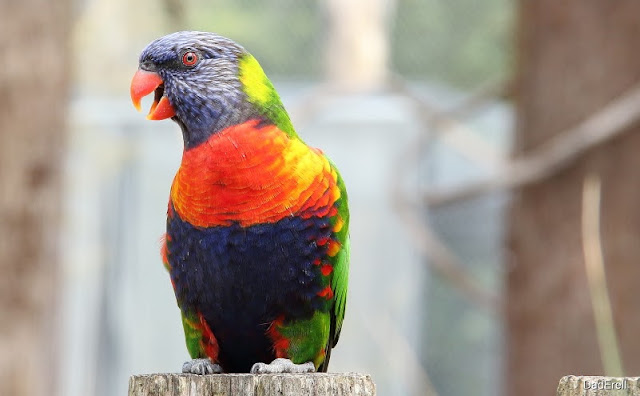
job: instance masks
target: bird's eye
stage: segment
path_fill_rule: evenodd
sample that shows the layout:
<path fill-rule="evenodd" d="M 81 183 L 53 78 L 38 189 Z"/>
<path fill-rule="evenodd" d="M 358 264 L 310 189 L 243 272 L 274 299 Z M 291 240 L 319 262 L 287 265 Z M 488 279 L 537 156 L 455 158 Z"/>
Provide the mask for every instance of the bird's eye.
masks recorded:
<path fill-rule="evenodd" d="M 198 57 L 196 53 L 194 52 L 187 52 L 183 55 L 182 60 L 183 64 L 190 67 L 195 65 L 198 61 Z"/>

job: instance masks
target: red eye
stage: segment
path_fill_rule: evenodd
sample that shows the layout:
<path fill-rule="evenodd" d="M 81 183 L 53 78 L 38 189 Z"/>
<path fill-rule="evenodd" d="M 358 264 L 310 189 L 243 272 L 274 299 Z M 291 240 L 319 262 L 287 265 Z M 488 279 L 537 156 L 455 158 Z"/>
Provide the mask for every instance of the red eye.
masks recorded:
<path fill-rule="evenodd" d="M 185 66 L 194 66 L 198 61 L 198 57 L 196 53 L 192 52 L 187 52 L 182 56 L 182 61 Z"/>

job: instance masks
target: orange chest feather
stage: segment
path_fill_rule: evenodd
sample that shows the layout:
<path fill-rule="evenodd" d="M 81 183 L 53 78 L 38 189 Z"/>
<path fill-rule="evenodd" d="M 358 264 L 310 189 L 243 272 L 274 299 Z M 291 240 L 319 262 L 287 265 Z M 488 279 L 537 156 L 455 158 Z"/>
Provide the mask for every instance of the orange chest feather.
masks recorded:
<path fill-rule="evenodd" d="M 228 225 L 233 222 L 246 226 L 261 223 L 275 222 L 287 216 L 296 215 L 304 217 L 333 215 L 333 204 L 341 195 L 336 183 L 337 175 L 327 160 L 319 151 L 311 149 L 299 140 L 291 138 L 274 126 L 257 127 L 258 122 L 254 120 L 226 129 L 212 136 L 208 141 L 197 147 L 184 152 L 182 162 L 171 188 L 171 200 L 176 211 L 181 218 L 196 226 L 206 227 L 220 225 Z"/>

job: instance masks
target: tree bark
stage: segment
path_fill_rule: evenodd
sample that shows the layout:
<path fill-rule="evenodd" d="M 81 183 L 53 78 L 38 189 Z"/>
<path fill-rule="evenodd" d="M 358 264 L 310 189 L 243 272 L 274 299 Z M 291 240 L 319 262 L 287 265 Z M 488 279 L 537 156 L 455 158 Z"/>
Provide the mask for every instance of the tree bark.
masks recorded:
<path fill-rule="evenodd" d="M 55 348 L 57 338 L 56 290 L 59 285 L 58 268 L 58 247 L 61 201 L 61 161 L 65 138 L 64 120 L 67 99 L 68 55 L 67 35 L 69 9 L 66 1 L 24 0 L 0 2 L 0 271 L 0 395 L 34 396 L 54 394 L 56 373 Z"/>
<path fill-rule="evenodd" d="M 369 375 L 353 373 L 316 373 L 312 374 L 230 374 L 202 375 L 180 374 L 156 374 L 132 376 L 129 383 L 129 396 L 202 396 L 206 395 L 225 396 L 233 396 L 237 395 L 254 396 L 375 396 L 375 386 Z"/>
<path fill-rule="evenodd" d="M 388 77 L 389 29 L 389 19 L 394 7 L 394 0 L 352 0 L 348 1 L 330 0 L 323 3 L 326 8 L 328 23 L 326 58 L 329 83 L 344 90 L 353 91 L 368 90 L 380 88 L 386 81 Z"/>
<path fill-rule="evenodd" d="M 634 126 L 627 132 L 590 151 L 573 165 L 538 183 L 525 187 L 515 194 L 510 213 L 509 262 L 506 278 L 506 320 L 507 350 L 505 395 L 552 394 L 559 378 L 569 373 L 597 374 L 603 372 L 586 276 L 581 235 L 581 205 L 583 184 L 587 175 L 596 174 L 602 182 L 601 227 L 607 283 L 613 310 L 614 323 L 622 353 L 623 367 L 631 373 L 640 372 L 640 315 L 638 310 L 640 269 L 640 157 L 640 127 Z M 640 32 L 640 2 L 629 0 L 614 1 L 576 0 L 521 0 L 519 9 L 518 70 L 516 81 L 518 128 L 516 142 L 516 155 L 532 151 L 565 129 L 572 127 L 640 81 L 640 53 L 637 49 Z"/>

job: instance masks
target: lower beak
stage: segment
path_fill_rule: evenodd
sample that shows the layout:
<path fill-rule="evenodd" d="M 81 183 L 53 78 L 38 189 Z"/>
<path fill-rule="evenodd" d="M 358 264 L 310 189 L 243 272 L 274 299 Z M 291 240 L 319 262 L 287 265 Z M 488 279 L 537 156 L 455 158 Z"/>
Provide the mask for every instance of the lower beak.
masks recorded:
<path fill-rule="evenodd" d="M 131 83 L 130 90 L 131 98 L 134 106 L 139 112 L 141 109 L 141 99 L 153 92 L 155 93 L 154 101 L 148 114 L 147 118 L 151 120 L 160 120 L 173 117 L 175 114 L 175 110 L 170 103 L 168 99 L 164 94 L 164 83 L 160 75 L 154 72 L 138 69 L 133 78 Z"/>

